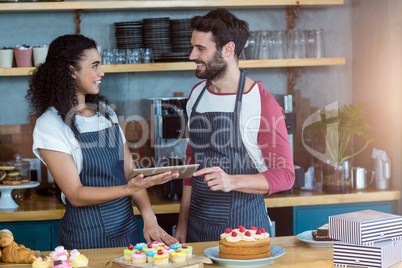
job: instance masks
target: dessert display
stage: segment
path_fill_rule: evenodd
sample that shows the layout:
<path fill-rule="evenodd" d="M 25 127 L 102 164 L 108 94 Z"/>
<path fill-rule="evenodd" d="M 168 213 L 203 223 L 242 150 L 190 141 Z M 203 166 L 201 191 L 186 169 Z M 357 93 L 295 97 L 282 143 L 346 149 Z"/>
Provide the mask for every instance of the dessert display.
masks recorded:
<path fill-rule="evenodd" d="M 226 259 L 250 260 L 254 259 L 265 258 L 270 258 L 270 238 L 269 233 L 265 232 L 264 228 L 258 229 L 252 225 L 249 230 L 239 225 L 237 229 L 226 228 L 225 233 L 221 234 L 219 244 L 219 258 Z"/>
<path fill-rule="evenodd" d="M 89 260 L 86 256 L 82 254 L 76 249 L 74 249 L 69 252 L 62 246 L 58 246 L 50 253 L 48 257 L 42 255 L 34 260 L 32 264 L 32 268 L 87 268 Z"/>
<path fill-rule="evenodd" d="M 329 237 L 329 224 L 327 223 L 320 227 L 316 230 L 312 231 L 312 236 L 315 241 L 336 241 L 338 240 Z"/>
<path fill-rule="evenodd" d="M 182 244 L 178 243 L 170 246 L 170 247 L 161 242 L 153 242 L 148 244 L 138 243 L 135 245 L 130 245 L 125 249 L 123 251 L 123 256 L 113 259 L 113 267 L 116 268 L 139 267 L 158 267 L 163 266 L 175 268 L 176 267 L 203 267 L 198 264 L 209 263 L 213 262 L 207 257 L 197 255 L 192 253 L 193 249 L 190 245 Z M 131 254 L 131 260 L 128 260 L 127 255 L 130 250 L 134 251 Z"/>
<path fill-rule="evenodd" d="M 2 229 L 4 230 L 0 230 L 0 250 L 1 254 L 0 254 L 2 262 L 13 263 L 25 263 L 30 264 L 34 262 L 36 258 L 34 251 L 22 245 L 17 244 L 14 240 L 14 236 L 13 236 L 12 232 L 7 229 Z"/>

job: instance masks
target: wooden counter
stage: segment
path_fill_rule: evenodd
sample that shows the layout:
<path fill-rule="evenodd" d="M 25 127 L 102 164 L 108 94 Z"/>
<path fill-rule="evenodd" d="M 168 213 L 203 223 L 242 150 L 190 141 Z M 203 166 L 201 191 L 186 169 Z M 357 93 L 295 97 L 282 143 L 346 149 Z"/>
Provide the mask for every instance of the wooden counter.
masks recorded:
<path fill-rule="evenodd" d="M 327 194 L 317 191 L 307 191 L 292 189 L 291 193 L 277 193 L 265 198 L 266 207 L 270 208 L 317 205 L 368 202 L 389 201 L 400 200 L 400 191 L 392 190 L 369 190 L 361 191 L 345 194 Z M 25 221 L 56 220 L 63 218 L 65 210 L 65 206 L 54 197 L 46 197 L 33 194 L 32 200 L 22 202 L 18 208 L 14 210 L 0 210 L 0 222 Z M 151 203 L 155 214 L 160 214 L 179 213 L 180 201 L 172 201 L 163 199 L 151 192 L 149 192 Z M 134 211 L 136 215 L 141 215 L 135 206 Z"/>
<path fill-rule="evenodd" d="M 324 268 L 334 267 L 332 258 L 333 258 L 333 247 L 323 248 L 313 247 L 299 240 L 293 236 L 288 236 L 284 237 L 273 237 L 270 244 L 280 246 L 285 249 L 285 254 L 282 256 L 274 260 L 271 264 L 263 267 L 270 267 L 274 268 L 278 267 L 295 268 L 307 267 Z M 79 250 L 89 258 L 89 268 L 113 267 L 110 261 L 117 257 L 122 256 L 123 248 L 111 248 L 107 249 L 99 249 Z M 217 246 L 219 242 L 202 242 L 200 243 L 189 243 L 189 245 L 193 246 L 193 253 L 200 255 L 203 255 L 204 250 L 210 247 Z M 0 266 L 9 267 L 31 268 L 31 265 L 24 264 L 26 265 L 6 264 L 0 262 Z M 207 264 L 203 266 L 206 268 L 225 267 L 214 262 L 213 264 Z M 402 268 L 402 263 L 398 263 L 391 268 Z M 41 252 L 41 254 L 48 256 L 50 252 Z"/>

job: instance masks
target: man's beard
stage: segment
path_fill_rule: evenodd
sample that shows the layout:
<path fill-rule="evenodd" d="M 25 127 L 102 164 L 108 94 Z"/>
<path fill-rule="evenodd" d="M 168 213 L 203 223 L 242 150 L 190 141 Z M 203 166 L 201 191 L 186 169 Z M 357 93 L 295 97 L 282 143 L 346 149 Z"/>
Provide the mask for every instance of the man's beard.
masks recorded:
<path fill-rule="evenodd" d="M 202 79 L 206 79 L 211 80 L 218 79 L 224 76 L 227 70 L 227 64 L 224 60 L 222 54 L 221 56 L 220 51 L 216 51 L 213 56 L 211 60 L 207 63 L 203 62 L 205 66 L 205 70 L 204 71 L 196 70 L 195 73 L 196 77 Z"/>

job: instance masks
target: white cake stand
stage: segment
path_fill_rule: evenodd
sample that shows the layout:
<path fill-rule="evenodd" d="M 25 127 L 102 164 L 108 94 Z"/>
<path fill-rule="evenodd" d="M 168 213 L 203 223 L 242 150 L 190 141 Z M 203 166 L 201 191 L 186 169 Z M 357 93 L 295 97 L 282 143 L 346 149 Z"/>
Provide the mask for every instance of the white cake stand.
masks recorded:
<path fill-rule="evenodd" d="M 38 182 L 27 182 L 29 183 L 25 183 L 18 185 L 0 185 L 0 190 L 1 194 L 0 201 L 0 209 L 9 209 L 16 208 L 19 206 L 13 199 L 11 193 L 13 189 L 25 189 L 38 187 L 40 183 Z"/>

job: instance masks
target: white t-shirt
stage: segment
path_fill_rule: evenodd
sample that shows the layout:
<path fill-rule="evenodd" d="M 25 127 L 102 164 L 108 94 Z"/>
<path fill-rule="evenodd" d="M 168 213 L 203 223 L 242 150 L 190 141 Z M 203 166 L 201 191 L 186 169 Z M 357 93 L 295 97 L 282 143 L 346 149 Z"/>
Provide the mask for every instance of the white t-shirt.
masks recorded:
<path fill-rule="evenodd" d="M 39 149 L 44 149 L 58 151 L 72 155 L 79 174 L 82 171 L 83 163 L 83 158 L 80 146 L 72 131 L 64 122 L 58 114 L 57 110 L 53 107 L 51 107 L 37 119 L 33 134 L 33 153 L 45 164 L 41 155 Z M 98 114 L 91 117 L 85 117 L 76 115 L 76 124 L 80 133 L 99 131 L 112 126 L 112 123 L 102 115 Z M 118 118 L 112 109 L 109 106 L 109 110 L 113 123 L 118 123 Z M 126 141 L 124 134 L 120 127 L 124 145 Z"/>

